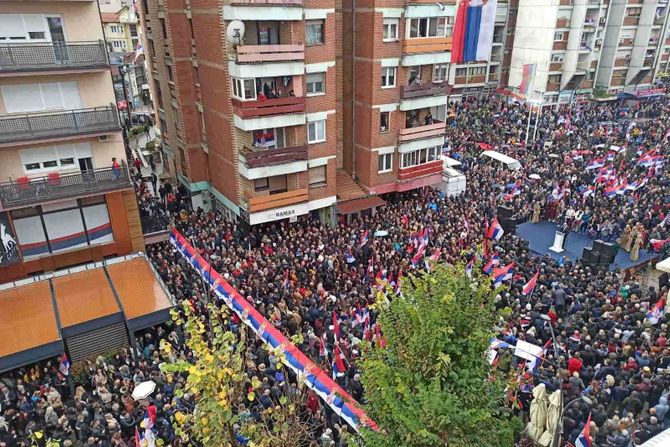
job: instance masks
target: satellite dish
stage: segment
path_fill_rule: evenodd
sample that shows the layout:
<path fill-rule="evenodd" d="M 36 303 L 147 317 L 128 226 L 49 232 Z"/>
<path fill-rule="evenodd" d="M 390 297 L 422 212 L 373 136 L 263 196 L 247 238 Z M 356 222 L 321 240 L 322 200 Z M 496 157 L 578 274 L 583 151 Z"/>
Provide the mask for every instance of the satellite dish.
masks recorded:
<path fill-rule="evenodd" d="M 235 46 L 239 45 L 242 43 L 245 31 L 245 26 L 243 22 L 238 20 L 235 20 L 230 22 L 227 28 L 227 33 L 226 33 L 228 41 L 232 43 Z"/>

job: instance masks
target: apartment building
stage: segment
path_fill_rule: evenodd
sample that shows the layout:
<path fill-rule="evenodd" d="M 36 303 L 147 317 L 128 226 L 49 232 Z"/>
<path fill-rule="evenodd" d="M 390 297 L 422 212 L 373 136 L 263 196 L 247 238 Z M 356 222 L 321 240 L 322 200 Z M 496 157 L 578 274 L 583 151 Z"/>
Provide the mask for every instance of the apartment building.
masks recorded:
<path fill-rule="evenodd" d="M 2 156 L 0 167 L 0 282 L 144 249 L 135 195 L 125 164 L 125 154 L 97 1 L 93 0 L 31 1 L 0 2 L 0 149 Z"/>
<path fill-rule="evenodd" d="M 118 11 L 101 12 L 101 16 L 105 35 L 109 48 L 110 52 L 134 52 L 137 48 L 140 39 L 138 18 L 133 8 L 129 6 L 122 6 Z"/>
<path fill-rule="evenodd" d="M 654 71 L 663 43 L 662 37 L 667 15 L 667 0 L 519 0 L 518 14 L 510 68 L 509 86 L 519 87 L 524 64 L 536 64 L 534 91 L 541 95 L 545 104 L 568 103 L 575 95 L 592 93 L 594 88 L 599 88 L 614 94 L 624 92 L 633 94 L 651 87 L 654 75 Z"/>
<path fill-rule="evenodd" d="M 294 219 L 311 213 L 330 223 L 335 218 L 336 184 L 341 138 L 338 122 L 341 118 L 341 78 L 337 64 L 340 17 L 335 0 L 288 0 L 277 2 L 262 0 L 142 0 L 140 9 L 147 35 L 147 56 L 150 60 L 163 147 L 168 157 L 173 160 L 176 178 L 191 192 L 194 205 L 213 205 L 251 225 L 287 218 Z"/>

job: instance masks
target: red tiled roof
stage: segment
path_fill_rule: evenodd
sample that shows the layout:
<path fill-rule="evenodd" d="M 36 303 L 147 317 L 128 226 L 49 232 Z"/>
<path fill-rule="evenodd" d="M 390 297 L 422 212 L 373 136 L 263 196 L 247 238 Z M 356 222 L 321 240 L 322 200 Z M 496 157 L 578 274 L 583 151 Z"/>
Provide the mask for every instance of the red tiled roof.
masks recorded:
<path fill-rule="evenodd" d="M 103 23 L 119 23 L 120 21 L 120 14 L 118 13 L 101 13 L 101 19 Z"/>
<path fill-rule="evenodd" d="M 356 199 L 364 197 L 368 195 L 351 177 L 346 171 L 339 169 L 337 172 L 337 181 L 336 192 L 338 201 L 344 201 Z"/>

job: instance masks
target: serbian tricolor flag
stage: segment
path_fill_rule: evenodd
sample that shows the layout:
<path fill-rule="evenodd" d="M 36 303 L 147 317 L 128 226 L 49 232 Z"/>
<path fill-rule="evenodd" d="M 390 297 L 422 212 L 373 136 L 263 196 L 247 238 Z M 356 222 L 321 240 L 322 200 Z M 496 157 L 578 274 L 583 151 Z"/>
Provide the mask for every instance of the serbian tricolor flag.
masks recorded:
<path fill-rule="evenodd" d="M 489 274 L 491 274 L 493 270 L 494 266 L 500 265 L 499 264 L 499 259 L 497 255 L 493 255 L 489 260 L 484 266 L 483 269 L 484 273 Z"/>
<path fill-rule="evenodd" d="M 665 300 L 661 298 L 655 305 L 646 315 L 646 321 L 653 325 L 657 324 L 664 316 Z"/>
<path fill-rule="evenodd" d="M 368 237 L 369 231 L 367 230 L 366 229 L 362 235 L 361 234 L 360 241 L 360 246 L 363 247 L 367 244 L 369 239 Z"/>
<path fill-rule="evenodd" d="M 335 340 L 338 340 L 341 336 L 341 332 L 336 312 L 333 312 L 332 319 L 333 317 L 333 328 Z"/>
<path fill-rule="evenodd" d="M 591 414 L 590 412 L 584 427 L 575 442 L 575 447 L 591 447 L 592 445 L 590 434 L 590 430 Z"/>
<path fill-rule="evenodd" d="M 451 62 L 456 63 L 480 61 L 489 61 L 493 40 L 493 36 L 497 4 L 497 0 L 460 0 L 457 9 L 453 35 L 453 41 L 451 57 Z"/>
<path fill-rule="evenodd" d="M 469 261 L 465 267 L 465 273 L 468 278 L 472 278 L 473 268 L 475 259 L 474 255 L 473 258 Z"/>
<path fill-rule="evenodd" d="M 670 239 L 651 239 L 650 238 L 649 243 L 651 247 L 654 252 L 660 252 L 665 244 L 670 242 Z"/>
<path fill-rule="evenodd" d="M 486 233 L 486 239 L 492 239 L 498 241 L 503 236 L 504 232 L 503 228 L 499 223 L 496 216 L 491 223 Z"/>
<path fill-rule="evenodd" d="M 333 379 L 344 376 L 346 372 L 346 369 L 344 361 L 344 357 L 340 349 L 338 344 L 335 344 L 333 351 L 332 374 Z"/>
<path fill-rule="evenodd" d="M 536 69 L 536 64 L 524 64 L 522 68 L 522 77 L 521 82 L 519 86 L 519 93 L 522 95 L 527 95 L 532 92 L 534 81 Z"/>
<path fill-rule="evenodd" d="M 626 187 L 626 183 L 622 182 L 610 187 L 609 187 L 604 190 L 604 196 L 608 198 L 612 198 L 616 196 L 616 195 L 623 194 L 623 192 L 625 192 Z"/>
<path fill-rule="evenodd" d="M 60 365 L 59 366 L 59 371 L 64 375 L 62 376 L 67 376 L 69 375 L 70 363 L 68 358 L 66 354 L 64 353 L 61 357 Z"/>
<path fill-rule="evenodd" d="M 135 441 L 135 445 L 136 447 L 140 447 L 141 445 L 142 438 L 140 435 L 140 433 L 137 427 L 135 427 L 135 437 L 134 435 Z"/>
<path fill-rule="evenodd" d="M 326 358 L 328 354 L 328 351 L 326 346 L 325 341 L 323 337 L 320 338 L 319 352 L 319 356 L 322 358 Z"/>
<path fill-rule="evenodd" d="M 539 276 L 539 271 L 537 271 L 533 277 L 523 286 L 522 293 L 524 295 L 529 295 L 534 289 Z"/>

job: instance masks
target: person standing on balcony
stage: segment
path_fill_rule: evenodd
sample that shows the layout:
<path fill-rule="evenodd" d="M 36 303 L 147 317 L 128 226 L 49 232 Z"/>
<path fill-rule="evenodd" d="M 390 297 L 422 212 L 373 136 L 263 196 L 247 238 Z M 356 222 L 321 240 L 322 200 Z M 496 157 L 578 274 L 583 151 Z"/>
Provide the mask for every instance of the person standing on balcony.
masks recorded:
<path fill-rule="evenodd" d="M 120 165 L 117 160 L 115 156 L 112 159 L 112 167 L 113 179 L 115 180 L 119 179 L 119 178 L 121 174 L 121 169 Z"/>

